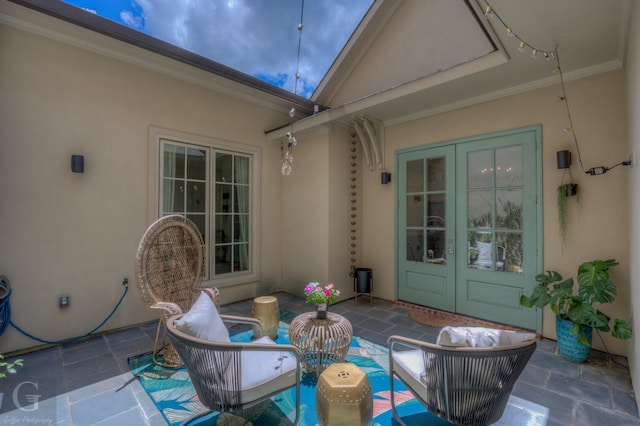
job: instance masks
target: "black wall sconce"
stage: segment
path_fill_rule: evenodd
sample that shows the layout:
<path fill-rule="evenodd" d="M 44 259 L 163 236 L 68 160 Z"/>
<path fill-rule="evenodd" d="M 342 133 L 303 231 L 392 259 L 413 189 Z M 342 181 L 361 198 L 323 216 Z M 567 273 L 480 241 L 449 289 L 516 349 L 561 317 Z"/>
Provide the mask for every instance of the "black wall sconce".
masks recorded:
<path fill-rule="evenodd" d="M 77 173 L 84 173 L 84 156 L 82 155 L 72 155 L 71 158 L 71 168 L 72 172 Z"/>
<path fill-rule="evenodd" d="M 391 173 L 387 172 L 382 172 L 381 175 L 381 184 L 389 184 L 391 181 Z"/>
<path fill-rule="evenodd" d="M 562 150 L 564 151 L 558 151 L 557 154 L 557 168 L 560 169 L 565 169 L 570 167 L 571 163 L 571 152 L 567 150 Z"/>

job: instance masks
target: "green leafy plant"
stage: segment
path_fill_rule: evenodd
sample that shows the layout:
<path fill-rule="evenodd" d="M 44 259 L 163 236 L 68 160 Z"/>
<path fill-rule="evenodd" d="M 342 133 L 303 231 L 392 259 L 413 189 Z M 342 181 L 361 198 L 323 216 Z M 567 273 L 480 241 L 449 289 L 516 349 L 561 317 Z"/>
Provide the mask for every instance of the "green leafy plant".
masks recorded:
<path fill-rule="evenodd" d="M 626 340 L 632 338 L 632 330 L 628 322 L 620 319 L 614 319 L 611 328 L 611 318 L 596 307 L 600 304 L 605 304 L 613 302 L 617 293 L 616 286 L 610 278 L 609 269 L 617 265 L 617 261 L 611 259 L 584 262 L 578 268 L 577 279 L 578 285 L 576 294 L 573 278 L 564 279 L 557 271 L 550 271 L 536 276 L 537 285 L 530 296 L 521 295 L 520 304 L 529 308 L 533 307 L 542 308 L 548 304 L 555 315 L 573 322 L 571 334 L 578 335 L 578 341 L 583 344 L 591 346 L 582 329 L 581 324 L 590 326 L 600 331 L 610 333 L 615 338 Z"/>
<path fill-rule="evenodd" d="M 571 184 L 563 184 L 557 187 L 557 209 L 558 219 L 560 231 L 560 235 L 563 242 L 563 244 L 566 240 L 566 212 L 567 204 L 569 197 L 576 194 L 577 188 L 577 184 L 569 183 Z"/>
<path fill-rule="evenodd" d="M 23 367 L 23 360 L 19 359 L 9 362 L 4 361 L 4 356 L 0 353 L 0 378 L 6 378 L 8 374 L 13 374 L 17 373 L 16 366 Z"/>

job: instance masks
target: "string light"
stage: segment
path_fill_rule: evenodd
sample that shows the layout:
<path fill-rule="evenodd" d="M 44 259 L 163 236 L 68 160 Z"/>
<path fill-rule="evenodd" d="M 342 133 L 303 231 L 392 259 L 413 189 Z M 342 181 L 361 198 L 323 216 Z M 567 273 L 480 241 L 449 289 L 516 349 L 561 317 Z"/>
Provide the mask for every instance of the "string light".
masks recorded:
<path fill-rule="evenodd" d="M 293 153 L 293 147 L 298 144 L 293 132 L 294 121 L 292 121 L 290 125 L 290 131 L 286 133 L 286 143 L 281 141 L 281 174 L 284 176 L 288 176 L 292 173 Z M 297 87 L 300 76 L 299 72 L 300 58 L 304 10 L 304 0 L 301 0 L 301 7 L 300 22 L 297 27 L 298 33 L 298 40 L 296 66 L 293 94 L 297 96 Z M 295 107 L 292 107 L 289 111 L 289 115 L 292 120 L 295 116 Z"/>
<path fill-rule="evenodd" d="M 577 161 L 580 165 L 583 171 L 587 173 L 582 162 L 580 150 L 577 138 L 573 129 L 574 127 L 569 105 L 566 95 L 563 73 L 560 64 L 560 58 L 557 50 L 548 51 L 539 49 L 528 43 L 516 34 L 511 26 L 506 23 L 489 3 L 488 0 L 475 0 L 480 8 L 480 1 L 485 4 L 485 18 L 497 20 L 505 29 L 509 38 L 516 39 L 519 43 L 517 50 L 521 53 L 525 53 L 527 49 L 531 49 L 531 58 L 537 59 L 539 53 L 548 61 L 554 60 L 556 65 L 553 69 L 553 73 L 559 74 L 562 93 L 556 100 L 565 102 L 565 107 L 569 123 L 569 127 L 563 129 L 564 132 L 572 135 L 573 141 L 577 151 Z"/>

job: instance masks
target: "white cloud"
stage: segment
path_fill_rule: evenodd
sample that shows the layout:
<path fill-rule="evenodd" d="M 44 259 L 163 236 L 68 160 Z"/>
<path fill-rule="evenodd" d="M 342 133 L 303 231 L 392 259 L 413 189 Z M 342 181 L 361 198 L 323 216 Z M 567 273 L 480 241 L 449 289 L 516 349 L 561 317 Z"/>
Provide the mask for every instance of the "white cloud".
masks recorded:
<path fill-rule="evenodd" d="M 130 11 L 122 11 L 120 14 L 120 19 L 127 25 L 135 29 L 139 30 L 143 28 L 143 20 L 141 16 L 136 16 Z"/>

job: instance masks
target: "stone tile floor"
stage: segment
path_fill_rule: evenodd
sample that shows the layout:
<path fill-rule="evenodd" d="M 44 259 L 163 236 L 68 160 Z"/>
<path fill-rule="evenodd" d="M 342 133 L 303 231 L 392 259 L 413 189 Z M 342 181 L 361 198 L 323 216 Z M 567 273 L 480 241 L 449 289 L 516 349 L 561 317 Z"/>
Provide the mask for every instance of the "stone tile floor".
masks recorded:
<path fill-rule="evenodd" d="M 152 350 L 156 326 L 152 323 L 22 355 L 24 366 L 18 373 L 0 381 L 0 425 L 49 424 L 82 426 L 89 425 L 167 425 L 164 419 L 128 368 L 127 357 Z M 548 425 L 640 425 L 640 420 L 631 383 L 626 357 L 616 357 L 609 364 L 604 353 L 593 351 L 587 363 L 576 364 L 565 361 L 556 351 L 555 341 L 544 339 L 538 342 L 538 348 L 514 388 L 513 395 L 548 408 L 550 412 Z M 434 342 L 440 329 L 419 325 L 408 318 L 407 308 L 385 300 L 375 299 L 373 305 L 369 305 L 368 298 L 360 297 L 358 304 L 352 299 L 331 306 L 331 310 L 344 316 L 353 324 L 354 334 L 380 344 L 385 344 L 389 335 L 397 334 Z M 311 310 L 304 300 L 285 293 L 277 293 L 280 309 L 300 313 Z M 221 313 L 250 316 L 252 299 L 221 307 Z"/>

